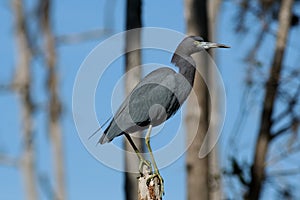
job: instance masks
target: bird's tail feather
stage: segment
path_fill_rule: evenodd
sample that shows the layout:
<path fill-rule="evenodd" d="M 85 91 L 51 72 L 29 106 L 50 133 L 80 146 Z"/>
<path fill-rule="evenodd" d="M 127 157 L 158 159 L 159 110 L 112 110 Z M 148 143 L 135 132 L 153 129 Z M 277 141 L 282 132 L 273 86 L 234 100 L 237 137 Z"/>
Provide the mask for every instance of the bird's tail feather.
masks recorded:
<path fill-rule="evenodd" d="M 111 141 L 116 137 L 123 134 L 124 132 L 125 131 L 121 130 L 114 120 L 114 118 L 106 129 L 103 134 L 99 140 L 98 144 L 99 143 L 102 144 L 107 143 Z"/>
<path fill-rule="evenodd" d="M 109 119 L 110 121 L 112 117 L 109 117 L 105 122 L 104 124 L 99 127 L 96 131 L 94 131 L 92 135 L 90 135 L 88 139 L 90 139 L 103 128 L 104 125 L 105 127 L 105 123 L 106 125 L 109 121 Z M 101 139 L 103 137 L 102 135 Z M 103 133 L 103 135 L 104 135 L 104 134 Z"/>
<path fill-rule="evenodd" d="M 99 140 L 98 143 L 102 144 L 112 141 L 107 137 L 106 133 L 103 133 L 103 134 Z"/>

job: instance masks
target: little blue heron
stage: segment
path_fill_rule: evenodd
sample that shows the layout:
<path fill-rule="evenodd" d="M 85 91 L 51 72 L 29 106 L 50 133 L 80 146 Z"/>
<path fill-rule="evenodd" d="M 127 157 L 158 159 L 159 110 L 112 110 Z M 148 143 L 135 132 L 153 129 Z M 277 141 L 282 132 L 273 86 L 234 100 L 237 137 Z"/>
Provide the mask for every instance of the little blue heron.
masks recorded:
<path fill-rule="evenodd" d="M 178 73 L 171 69 L 166 67 L 155 70 L 149 74 L 138 83 L 121 105 L 113 117 L 109 125 L 105 130 L 99 141 L 101 144 L 109 142 L 118 136 L 124 134 L 137 154 L 140 160 L 140 164 L 139 168 L 141 172 L 141 167 L 144 163 L 151 168 L 151 164 L 142 157 L 129 134 L 138 131 L 148 129 L 145 140 L 154 168 L 154 172 L 151 178 L 158 177 L 163 191 L 163 180 L 159 173 L 152 151 L 150 144 L 150 136 L 152 127 L 159 125 L 175 114 L 187 98 L 191 91 L 194 81 L 196 68 L 195 67 L 195 63 L 191 55 L 198 52 L 212 48 L 229 48 L 228 46 L 221 44 L 209 42 L 205 42 L 202 37 L 196 36 L 188 36 L 179 44 L 173 55 L 171 62 L 180 69 Z"/>

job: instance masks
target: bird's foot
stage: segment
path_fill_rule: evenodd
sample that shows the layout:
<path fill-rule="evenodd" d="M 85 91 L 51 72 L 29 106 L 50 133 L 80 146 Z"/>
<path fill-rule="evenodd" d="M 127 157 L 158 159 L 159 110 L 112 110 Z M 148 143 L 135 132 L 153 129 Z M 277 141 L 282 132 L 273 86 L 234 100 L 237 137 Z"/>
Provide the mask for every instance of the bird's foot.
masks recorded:
<path fill-rule="evenodd" d="M 140 160 L 139 167 L 139 171 L 142 176 L 144 173 L 143 167 L 146 166 L 148 168 L 147 171 L 149 170 L 151 174 L 152 172 L 152 166 L 150 161 L 144 159 Z"/>
<path fill-rule="evenodd" d="M 158 184 L 160 187 L 160 197 L 161 197 L 165 194 L 164 191 L 164 181 L 162 177 L 159 172 L 155 172 L 155 173 L 148 177 L 147 181 L 146 182 L 147 186 L 149 186 L 150 182 L 154 180 L 154 178 L 158 178 L 159 182 Z"/>

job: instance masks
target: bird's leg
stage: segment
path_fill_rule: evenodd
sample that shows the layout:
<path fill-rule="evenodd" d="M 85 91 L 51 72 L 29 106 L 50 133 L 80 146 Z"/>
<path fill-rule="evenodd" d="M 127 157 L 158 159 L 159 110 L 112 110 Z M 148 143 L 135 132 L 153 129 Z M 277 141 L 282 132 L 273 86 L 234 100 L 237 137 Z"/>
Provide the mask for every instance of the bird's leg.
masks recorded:
<path fill-rule="evenodd" d="M 139 171 L 142 175 L 143 173 L 143 165 L 147 165 L 145 166 L 149 167 L 149 168 L 152 173 L 152 168 L 151 163 L 147 160 L 145 160 L 138 149 L 134 143 L 132 139 L 129 135 L 130 134 L 125 133 L 125 135 L 127 139 L 133 148 L 140 161 L 139 166 Z"/>
<path fill-rule="evenodd" d="M 161 187 L 161 192 L 160 196 L 162 196 L 164 193 L 164 181 L 162 177 L 159 172 L 157 165 L 155 161 L 154 156 L 152 152 L 152 149 L 150 145 L 150 138 L 152 127 L 152 125 L 150 125 L 147 132 L 145 140 L 146 144 L 147 147 L 150 154 L 150 155 L 152 162 L 153 166 L 154 164 L 154 173 L 149 177 L 147 181 L 147 185 L 149 185 L 150 181 L 154 178 L 157 177 L 159 179 Z"/>

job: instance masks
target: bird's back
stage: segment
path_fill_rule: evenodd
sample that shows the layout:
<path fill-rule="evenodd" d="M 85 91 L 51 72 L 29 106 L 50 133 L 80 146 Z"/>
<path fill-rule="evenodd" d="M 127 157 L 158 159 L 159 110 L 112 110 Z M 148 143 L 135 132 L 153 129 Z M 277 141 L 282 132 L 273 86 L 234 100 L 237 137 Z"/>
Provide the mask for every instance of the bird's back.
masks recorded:
<path fill-rule="evenodd" d="M 109 125 L 104 132 L 104 133 L 99 142 L 102 143 L 108 142 L 125 132 L 130 133 L 141 130 L 145 130 L 151 123 L 154 126 L 159 125 L 174 114 L 180 108 L 180 103 L 177 99 L 174 91 L 176 88 L 175 71 L 169 68 L 159 68 L 146 76 L 132 91 L 121 105 Z"/>

